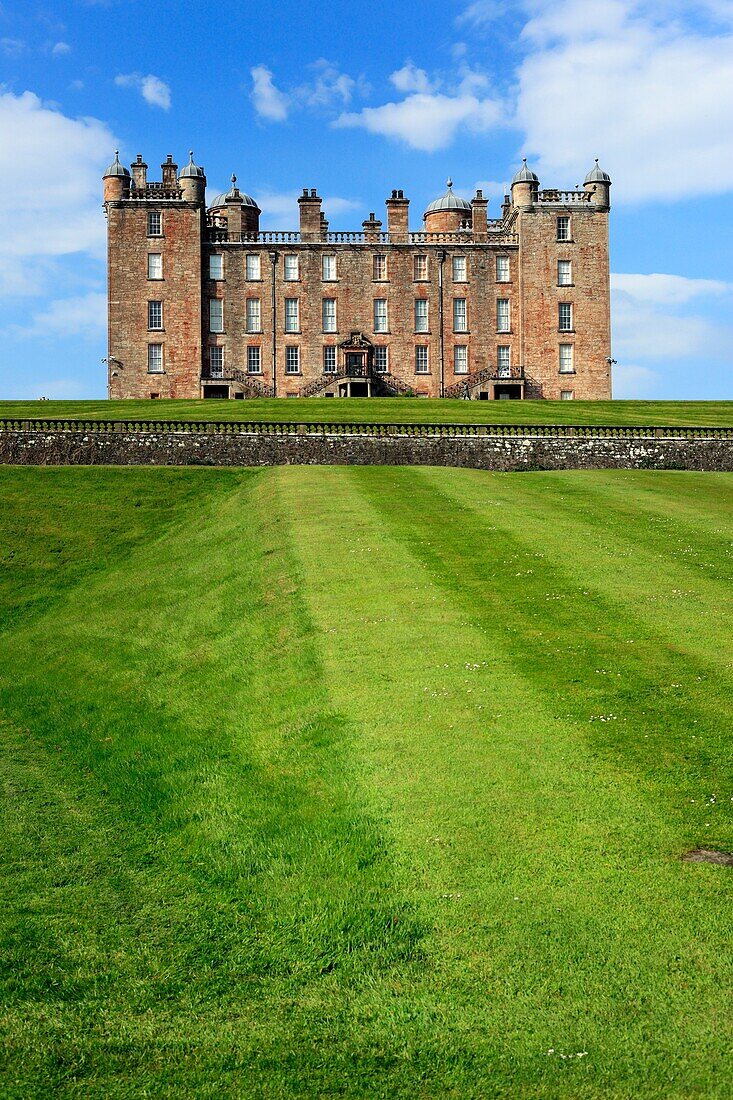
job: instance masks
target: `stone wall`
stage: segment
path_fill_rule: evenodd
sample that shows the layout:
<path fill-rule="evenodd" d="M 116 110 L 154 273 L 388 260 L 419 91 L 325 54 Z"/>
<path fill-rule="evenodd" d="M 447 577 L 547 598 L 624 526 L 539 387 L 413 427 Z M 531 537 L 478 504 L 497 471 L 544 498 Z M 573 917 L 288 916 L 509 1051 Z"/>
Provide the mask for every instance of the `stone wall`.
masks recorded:
<path fill-rule="evenodd" d="M 288 464 L 325 465 L 418 465 L 460 467 L 502 471 L 576 469 L 680 469 L 706 471 L 733 471 L 733 438 L 671 438 L 587 436 L 460 436 L 436 437 L 393 434 L 381 436 L 309 433 L 303 427 L 298 434 L 237 433 L 148 431 L 84 431 L 0 430 L 0 463 L 20 465 L 174 465 L 253 466 Z"/>

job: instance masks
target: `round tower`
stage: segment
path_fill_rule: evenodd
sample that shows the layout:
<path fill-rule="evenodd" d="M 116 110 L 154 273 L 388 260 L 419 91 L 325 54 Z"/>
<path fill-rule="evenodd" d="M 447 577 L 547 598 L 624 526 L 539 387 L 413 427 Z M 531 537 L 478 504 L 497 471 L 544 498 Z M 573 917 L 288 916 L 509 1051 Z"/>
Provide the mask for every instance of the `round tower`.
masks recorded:
<path fill-rule="evenodd" d="M 250 196 L 238 189 L 236 185 L 236 176 L 232 176 L 232 186 L 228 192 L 217 195 L 208 209 L 217 215 L 227 217 L 227 207 L 241 210 L 241 218 L 242 232 L 249 234 L 255 234 L 259 232 L 259 219 L 261 211 L 255 200 Z"/>
<path fill-rule="evenodd" d="M 522 167 L 513 178 L 511 186 L 512 204 L 517 208 L 521 209 L 531 207 L 537 199 L 539 188 L 539 177 L 528 167 L 526 158 L 524 158 Z"/>
<path fill-rule="evenodd" d="M 431 233 L 455 233 L 471 222 L 472 216 L 471 203 L 453 193 L 453 181 L 449 178 L 447 182 L 447 191 L 440 197 L 430 203 L 424 214 L 425 231 Z"/>
<path fill-rule="evenodd" d="M 185 201 L 202 205 L 205 201 L 206 178 L 204 168 L 194 165 L 192 150 L 189 154 L 189 162 L 182 170 L 179 176 L 179 184 Z"/>
<path fill-rule="evenodd" d="M 585 192 L 591 195 L 591 202 L 600 209 L 610 210 L 610 195 L 611 179 L 609 174 L 600 168 L 598 158 L 596 158 L 594 166 L 585 178 L 584 184 Z"/>
<path fill-rule="evenodd" d="M 115 150 L 115 161 L 106 169 L 103 177 L 104 191 L 104 201 L 118 201 L 129 197 L 131 176 L 129 170 L 122 165 L 119 160 L 119 151 Z"/>

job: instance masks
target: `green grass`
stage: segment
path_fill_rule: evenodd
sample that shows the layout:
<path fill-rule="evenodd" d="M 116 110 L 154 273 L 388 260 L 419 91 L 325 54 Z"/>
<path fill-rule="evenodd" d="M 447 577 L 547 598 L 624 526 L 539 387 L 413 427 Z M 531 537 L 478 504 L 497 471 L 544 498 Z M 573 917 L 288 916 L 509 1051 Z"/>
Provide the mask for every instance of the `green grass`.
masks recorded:
<path fill-rule="evenodd" d="M 308 398 L 304 399 L 283 399 L 172 401 L 96 401 L 0 402 L 0 418 L 19 417 L 48 418 L 225 420 L 308 422 L 476 423 L 646 425 L 733 426 L 733 401 L 589 401 L 585 402 L 539 401 L 473 401 L 406 398 L 338 399 Z"/>
<path fill-rule="evenodd" d="M 731 742 L 731 474 L 629 472 L 496 474 L 442 469 L 288 467 L 261 470 L 0 468 L 0 714 L 3 847 L 0 918 L 1 1093 L 4 1097 L 419 1098 L 728 1098 L 732 1036 L 731 869 L 680 861 L 690 846 L 733 849 Z"/>

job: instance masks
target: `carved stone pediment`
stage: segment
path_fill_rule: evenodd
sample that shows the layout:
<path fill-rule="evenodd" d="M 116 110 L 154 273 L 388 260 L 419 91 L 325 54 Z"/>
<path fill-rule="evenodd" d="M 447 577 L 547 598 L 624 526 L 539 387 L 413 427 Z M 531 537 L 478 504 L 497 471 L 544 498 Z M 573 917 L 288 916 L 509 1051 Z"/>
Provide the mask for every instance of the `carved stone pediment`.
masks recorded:
<path fill-rule="evenodd" d="M 359 331 L 353 331 L 348 338 L 339 345 L 343 350 L 370 350 L 373 344 Z"/>

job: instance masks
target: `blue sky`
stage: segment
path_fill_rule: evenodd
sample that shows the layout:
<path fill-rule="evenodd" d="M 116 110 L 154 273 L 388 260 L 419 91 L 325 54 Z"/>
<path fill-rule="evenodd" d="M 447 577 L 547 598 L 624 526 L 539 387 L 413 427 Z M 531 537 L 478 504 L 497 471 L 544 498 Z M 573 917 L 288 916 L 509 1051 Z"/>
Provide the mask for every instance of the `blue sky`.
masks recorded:
<path fill-rule="evenodd" d="M 733 399 L 733 0 L 651 0 L 423 0 L 419 8 L 403 3 L 240 4 L 215 8 L 138 0 L 72 0 L 58 3 L 0 2 L 0 398 L 104 396 L 105 392 L 105 271 L 101 176 L 118 146 L 127 164 L 141 151 L 154 179 L 167 152 L 183 164 L 190 147 L 206 169 L 211 192 L 223 189 L 234 170 L 241 188 L 259 199 L 266 228 L 297 227 L 296 196 L 304 186 L 319 188 L 332 228 L 358 228 L 371 209 L 384 217 L 384 198 L 397 186 L 411 198 L 411 223 L 418 229 L 425 204 L 443 191 L 448 174 L 466 197 L 483 185 L 496 217 L 503 192 L 522 156 L 527 155 L 545 186 L 574 187 L 598 156 L 613 178 L 611 229 L 616 397 Z"/>

